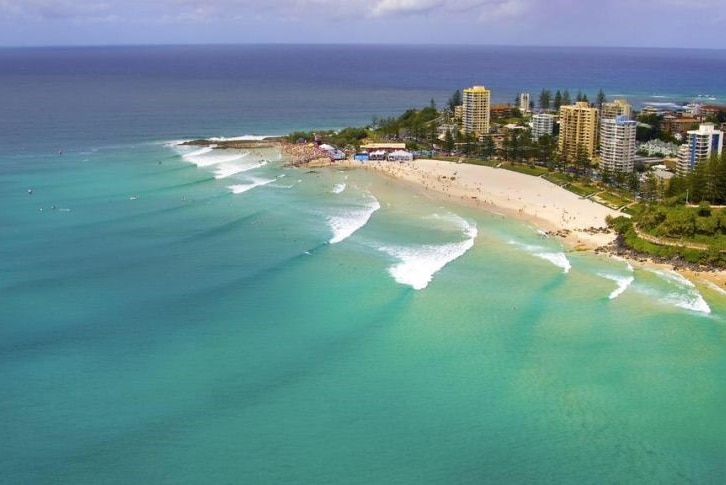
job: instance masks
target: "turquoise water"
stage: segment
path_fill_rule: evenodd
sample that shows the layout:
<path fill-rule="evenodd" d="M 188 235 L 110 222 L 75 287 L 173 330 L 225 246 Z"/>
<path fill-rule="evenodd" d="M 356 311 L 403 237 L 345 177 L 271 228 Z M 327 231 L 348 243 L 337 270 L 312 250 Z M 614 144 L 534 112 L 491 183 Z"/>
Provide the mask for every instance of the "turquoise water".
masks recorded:
<path fill-rule="evenodd" d="M 215 152 L 174 146 L 169 140 L 219 134 L 280 133 L 290 129 L 340 126 L 437 100 L 470 83 L 471 54 L 500 67 L 492 83 L 512 90 L 565 87 L 567 79 L 599 87 L 599 68 L 612 73 L 605 90 L 649 91 L 648 70 L 672 66 L 679 76 L 658 76 L 653 93 L 675 93 L 684 100 L 703 92 L 722 96 L 723 51 L 636 51 L 622 64 L 622 50 L 448 49 L 424 48 L 352 47 L 264 48 L 161 48 L 0 51 L 0 339 L 0 482 L 11 483 L 720 483 L 726 471 L 726 385 L 726 295 L 715 287 L 694 287 L 674 273 L 646 269 L 604 256 L 570 252 L 529 225 L 443 200 L 368 171 L 287 169 L 273 150 Z M 348 70 L 321 71 L 309 53 L 364 67 L 370 58 L 385 64 L 389 76 L 364 76 Z M 580 65 L 567 56 L 593 63 L 586 73 L 542 69 L 541 62 L 553 57 L 564 65 Z M 431 70 L 421 59 L 446 59 L 445 68 Z M 519 72 L 530 84 L 510 85 Z M 696 64 L 703 76 L 685 75 Z"/>
<path fill-rule="evenodd" d="M 366 171 L 302 170 L 283 167 L 273 152 L 207 152 L 155 143 L 58 156 L 55 171 L 28 171 L 4 182 L 3 191 L 14 210 L 3 217 L 2 328 L 2 474 L 16 483 L 239 482 L 371 483 L 466 482 L 717 482 L 724 471 L 723 377 L 726 366 L 723 294 L 708 288 L 693 288 L 673 274 L 632 267 L 626 262 L 584 253 L 570 253 L 526 224 L 441 201 Z"/>

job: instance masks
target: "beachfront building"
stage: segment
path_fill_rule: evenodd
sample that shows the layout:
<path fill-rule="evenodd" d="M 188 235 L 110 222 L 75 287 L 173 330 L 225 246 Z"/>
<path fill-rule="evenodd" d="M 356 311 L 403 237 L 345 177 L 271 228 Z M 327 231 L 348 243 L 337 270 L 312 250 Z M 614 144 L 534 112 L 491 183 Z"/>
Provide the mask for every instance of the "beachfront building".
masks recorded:
<path fill-rule="evenodd" d="M 614 119 L 620 116 L 627 116 L 628 118 L 632 118 L 632 107 L 625 99 L 617 99 L 612 102 L 606 102 L 602 104 L 600 115 L 601 119 Z"/>
<path fill-rule="evenodd" d="M 592 159 L 595 155 L 597 144 L 598 109 L 592 107 L 586 102 L 577 102 L 573 105 L 560 106 L 560 130 L 558 146 L 561 155 L 566 162 L 573 163 L 577 160 L 578 146 L 583 148 L 588 158 Z"/>
<path fill-rule="evenodd" d="M 519 94 L 518 99 L 518 106 L 519 110 L 523 113 L 530 113 L 530 104 L 531 98 L 530 93 L 524 92 Z"/>
<path fill-rule="evenodd" d="M 701 124 L 698 130 L 691 130 L 687 132 L 687 144 L 682 145 L 678 153 L 677 174 L 684 175 L 691 171 L 701 162 L 708 159 L 713 155 L 721 155 L 723 148 L 724 134 L 721 130 L 717 130 L 712 123 Z"/>
<path fill-rule="evenodd" d="M 475 86 L 463 90 L 462 98 L 463 100 L 463 127 L 465 132 L 474 135 L 478 137 L 488 133 L 490 128 L 490 120 L 491 92 L 483 86 Z"/>
<path fill-rule="evenodd" d="M 544 135 L 552 135 L 554 127 L 555 119 L 555 115 L 543 113 L 539 113 L 532 116 L 532 135 L 533 139 L 537 140 Z"/>
<path fill-rule="evenodd" d="M 402 150 L 398 150 L 387 154 L 387 161 L 397 161 L 401 162 L 408 161 L 413 161 L 413 154 L 410 152 Z"/>
<path fill-rule="evenodd" d="M 605 118 L 601 120 L 600 133 L 600 167 L 602 171 L 612 173 L 618 172 L 623 173 L 632 173 L 634 168 L 634 162 L 636 151 L 636 134 L 637 122 L 629 119 L 628 116 L 622 115 L 615 118 Z"/>

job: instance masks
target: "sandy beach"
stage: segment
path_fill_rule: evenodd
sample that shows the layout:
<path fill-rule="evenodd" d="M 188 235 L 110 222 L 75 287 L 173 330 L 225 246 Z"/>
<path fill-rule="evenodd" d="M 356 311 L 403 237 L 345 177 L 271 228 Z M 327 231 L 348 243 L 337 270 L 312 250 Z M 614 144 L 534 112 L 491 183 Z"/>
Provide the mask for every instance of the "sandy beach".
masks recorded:
<path fill-rule="evenodd" d="M 574 250 L 593 250 L 607 246 L 615 240 L 616 234 L 607 228 L 606 219 L 608 215 L 616 217 L 624 214 L 568 191 L 544 179 L 507 170 L 475 165 L 427 159 L 419 159 L 409 162 L 369 161 L 365 162 L 350 160 L 332 162 L 327 159 L 315 159 L 309 166 L 332 166 L 372 170 L 421 187 L 429 194 L 530 222 L 549 235 L 560 238 L 566 246 Z M 652 262 L 637 260 L 632 264 L 667 269 L 675 269 L 692 282 L 718 289 L 724 294 L 726 286 L 726 271 L 695 271 Z"/>
<path fill-rule="evenodd" d="M 375 170 L 401 180 L 417 184 L 436 195 L 528 221 L 549 234 L 561 237 L 569 247 L 579 250 L 595 249 L 610 244 L 616 235 L 607 229 L 605 218 L 609 215 L 616 217 L 623 214 L 578 196 L 544 179 L 501 169 L 481 166 L 426 159 L 418 159 L 410 162 L 373 161 L 363 162 L 349 160 L 333 163 L 337 166 Z"/>

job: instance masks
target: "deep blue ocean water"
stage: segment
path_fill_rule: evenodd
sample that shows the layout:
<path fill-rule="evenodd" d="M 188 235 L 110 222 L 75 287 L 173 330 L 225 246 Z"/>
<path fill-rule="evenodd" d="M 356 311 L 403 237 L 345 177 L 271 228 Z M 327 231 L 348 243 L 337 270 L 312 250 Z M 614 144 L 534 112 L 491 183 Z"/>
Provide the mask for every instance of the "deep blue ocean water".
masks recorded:
<path fill-rule="evenodd" d="M 715 287 L 694 287 L 674 273 L 630 266 L 627 262 L 567 250 L 526 224 L 446 202 L 366 171 L 285 169 L 277 153 L 266 150 L 221 152 L 176 146 L 172 141 L 196 137 L 281 134 L 293 130 L 355 126 L 434 101 L 442 105 L 453 91 L 477 83 L 492 87 L 495 102 L 510 102 L 520 90 L 536 94 L 543 88 L 625 95 L 633 102 L 688 101 L 707 96 L 726 103 L 726 51 L 472 47 L 320 46 L 209 46 L 197 47 L 0 49 L 0 482 L 17 483 L 719 483 L 726 472 L 726 384 L 726 295 Z"/>

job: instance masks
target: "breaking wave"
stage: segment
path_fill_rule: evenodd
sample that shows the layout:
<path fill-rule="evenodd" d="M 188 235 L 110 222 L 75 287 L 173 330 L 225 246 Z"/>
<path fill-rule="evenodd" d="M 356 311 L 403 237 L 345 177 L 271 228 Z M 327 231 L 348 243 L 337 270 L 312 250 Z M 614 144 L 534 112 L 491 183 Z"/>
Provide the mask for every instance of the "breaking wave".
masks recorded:
<path fill-rule="evenodd" d="M 461 219 L 464 224 L 463 235 L 467 238 L 460 242 L 437 245 L 407 246 L 378 246 L 378 249 L 395 258 L 397 262 L 387 269 L 397 283 L 411 286 L 415 290 L 425 289 L 432 280 L 434 275 L 448 264 L 462 256 L 473 247 L 478 233 L 475 225 Z"/>
<path fill-rule="evenodd" d="M 329 226 L 333 232 L 333 236 L 328 242 L 332 244 L 338 243 L 348 238 L 358 230 L 366 225 L 373 213 L 381 207 L 378 200 L 371 195 L 366 205 L 362 207 L 347 210 L 341 214 L 329 216 L 327 220 Z"/>
<path fill-rule="evenodd" d="M 272 183 L 277 179 L 262 179 L 252 178 L 250 183 L 244 184 L 238 184 L 227 187 L 232 191 L 233 194 L 240 194 L 248 191 L 257 187 L 263 186 Z"/>
<path fill-rule="evenodd" d="M 510 241 L 511 244 L 522 248 L 534 256 L 547 261 L 560 268 L 565 274 L 569 272 L 571 268 L 571 264 L 565 253 L 561 251 L 554 251 L 544 247 L 519 243 L 514 241 Z"/>
<path fill-rule="evenodd" d="M 654 273 L 674 287 L 673 291 L 669 291 L 662 300 L 681 308 L 701 313 L 708 314 L 712 313 L 710 307 L 696 288 L 694 284 L 684 277 L 673 271 L 652 270 Z"/>
<path fill-rule="evenodd" d="M 265 161 L 257 161 L 251 163 L 241 164 L 223 163 L 215 166 L 214 174 L 216 179 L 221 179 L 229 177 L 236 174 L 259 168 L 269 163 Z"/>
<path fill-rule="evenodd" d="M 609 298 L 611 300 L 615 299 L 622 295 L 631 285 L 635 280 L 634 276 L 625 276 L 609 274 L 602 273 L 598 275 L 611 281 L 615 282 L 617 286 L 615 290 L 610 293 Z"/>

